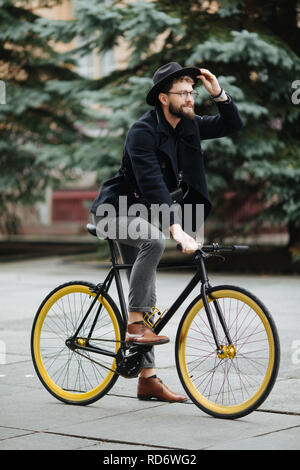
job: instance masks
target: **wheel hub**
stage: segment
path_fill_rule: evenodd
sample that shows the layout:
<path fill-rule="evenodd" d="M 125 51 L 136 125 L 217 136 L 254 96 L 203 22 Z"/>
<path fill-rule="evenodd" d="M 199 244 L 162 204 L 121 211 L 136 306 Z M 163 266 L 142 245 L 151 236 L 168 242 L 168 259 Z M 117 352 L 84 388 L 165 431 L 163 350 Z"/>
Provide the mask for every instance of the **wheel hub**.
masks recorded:
<path fill-rule="evenodd" d="M 86 339 L 82 338 L 77 338 L 76 341 L 77 344 L 81 346 L 86 346 Z"/>
<path fill-rule="evenodd" d="M 232 359 L 235 357 L 236 353 L 236 348 L 231 344 L 229 345 L 221 345 L 219 350 L 218 350 L 217 354 L 220 359 L 224 359 L 227 358 Z"/>
<path fill-rule="evenodd" d="M 77 337 L 79 338 L 75 338 L 71 337 L 72 338 L 68 338 L 65 343 L 68 348 L 72 350 L 75 350 L 77 346 L 85 347 L 87 344 L 87 340 L 83 338 Z"/>

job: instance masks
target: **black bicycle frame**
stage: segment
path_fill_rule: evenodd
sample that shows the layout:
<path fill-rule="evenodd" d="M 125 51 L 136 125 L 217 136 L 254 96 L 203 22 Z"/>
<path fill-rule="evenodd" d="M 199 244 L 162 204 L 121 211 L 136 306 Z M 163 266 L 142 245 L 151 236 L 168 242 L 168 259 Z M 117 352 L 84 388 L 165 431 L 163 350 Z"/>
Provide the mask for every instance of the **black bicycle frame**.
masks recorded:
<path fill-rule="evenodd" d="M 208 279 L 204 261 L 202 256 L 200 254 L 195 257 L 197 268 L 197 272 L 191 280 L 184 290 L 159 322 L 153 329 L 157 335 L 162 329 L 166 325 L 197 284 L 201 281 L 201 294 L 204 306 L 210 327 L 213 335 L 217 350 L 221 350 L 216 329 L 209 304 L 207 300 L 207 290 L 211 287 Z M 232 344 L 231 338 L 221 310 L 218 303 L 215 299 L 213 302 L 215 306 L 217 313 L 219 319 L 229 344 Z M 189 262 L 188 266 L 191 266 Z"/>
<path fill-rule="evenodd" d="M 157 335 L 170 320 L 195 287 L 201 281 L 201 294 L 208 321 L 213 335 L 217 350 L 221 349 L 216 329 L 207 297 L 207 292 L 210 287 L 208 278 L 202 253 L 196 255 L 194 263 L 187 263 L 179 265 L 182 266 L 195 266 L 196 261 L 197 271 L 191 280 L 179 296 L 168 310 L 154 327 L 153 330 Z M 95 291 L 96 295 L 92 303 L 77 330 L 74 337 L 78 336 L 80 330 L 85 321 L 100 295 L 105 292 L 108 292 L 110 286 L 113 279 L 115 279 L 120 305 L 122 318 L 125 329 L 128 321 L 128 317 L 125 299 L 119 270 L 124 269 L 130 269 L 133 264 L 119 264 L 117 258 L 112 240 L 108 239 L 110 249 L 112 266 L 103 283 L 97 285 Z M 219 319 L 225 334 L 228 344 L 232 344 L 228 329 L 225 322 L 222 312 L 217 300 L 213 300 L 216 310 Z M 87 339 L 90 339 L 102 307 L 100 304 Z M 115 355 L 110 352 L 106 352 L 97 348 L 93 348 L 94 353 L 97 349 L 100 354 L 105 354 L 111 356 Z M 159 265 L 159 267 L 174 267 L 174 265 L 164 263 Z M 81 349 L 89 349 L 85 347 Z"/>

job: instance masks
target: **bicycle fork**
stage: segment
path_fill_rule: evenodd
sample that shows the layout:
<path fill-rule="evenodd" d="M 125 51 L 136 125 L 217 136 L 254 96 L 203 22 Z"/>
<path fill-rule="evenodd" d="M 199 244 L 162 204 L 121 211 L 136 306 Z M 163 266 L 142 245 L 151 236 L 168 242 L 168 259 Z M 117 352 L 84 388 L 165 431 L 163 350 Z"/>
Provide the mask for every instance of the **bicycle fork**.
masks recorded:
<path fill-rule="evenodd" d="M 207 299 L 207 291 L 210 287 L 209 280 L 206 271 L 204 262 L 202 257 L 200 257 L 198 266 L 198 270 L 201 280 L 201 294 L 205 310 L 214 340 L 216 346 L 216 350 L 219 358 L 230 357 L 233 353 L 230 348 L 232 345 L 232 340 L 229 332 L 221 309 L 219 304 L 217 300 L 212 301 L 215 307 L 217 314 L 219 320 L 225 335 L 228 342 L 228 346 L 221 345 L 218 336 L 216 327 L 213 318 L 211 310 L 209 303 Z"/>

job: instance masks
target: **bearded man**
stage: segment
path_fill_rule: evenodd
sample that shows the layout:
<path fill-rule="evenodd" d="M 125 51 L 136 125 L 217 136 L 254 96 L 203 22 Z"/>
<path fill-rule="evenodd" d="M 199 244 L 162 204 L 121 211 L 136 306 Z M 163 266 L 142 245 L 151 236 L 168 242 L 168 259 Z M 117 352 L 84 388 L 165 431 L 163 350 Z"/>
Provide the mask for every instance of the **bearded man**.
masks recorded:
<path fill-rule="evenodd" d="M 209 70 L 195 67 L 181 67 L 176 61 L 159 67 L 153 77 L 153 85 L 146 98 L 146 103 L 154 107 L 131 126 L 126 139 L 121 167 L 116 176 L 103 184 L 99 194 L 93 203 L 91 210 L 99 237 L 108 235 L 103 233 L 103 221 L 116 227 L 115 236 L 123 262 L 134 265 L 127 273 L 129 284 L 129 295 L 128 304 L 129 316 L 126 337 L 127 344 L 152 346 L 150 352 L 146 353 L 138 384 L 137 394 L 140 399 L 155 399 L 173 402 L 182 402 L 186 400 L 185 396 L 171 391 L 155 374 L 155 368 L 153 346 L 168 343 L 169 337 L 156 335 L 145 321 L 152 307 L 156 305 L 156 269 L 165 248 L 166 237 L 163 232 L 166 228 L 177 243 L 181 244 L 183 253 L 193 253 L 199 246 L 193 235 L 198 229 L 186 230 L 187 225 L 194 227 L 199 206 L 204 207 L 204 221 L 212 208 L 207 186 L 201 144 L 201 140 L 227 136 L 241 129 L 242 123 L 237 107 L 232 98 L 221 88 L 217 79 Z M 218 114 L 211 116 L 196 116 L 194 110 L 195 92 L 193 88 L 199 79 L 217 106 Z M 130 207 L 137 203 L 142 203 L 148 208 L 154 205 L 165 205 L 170 208 L 167 221 L 163 220 L 159 227 L 150 223 L 148 218 L 142 215 L 130 215 Z M 192 205 L 192 220 L 182 220 L 174 208 L 175 202 L 182 207 L 186 204 Z M 127 198 L 128 214 L 120 213 L 120 196 Z M 108 204 L 115 208 L 115 213 L 108 219 L 103 215 Z M 140 236 L 133 235 L 131 229 L 138 222 Z"/>

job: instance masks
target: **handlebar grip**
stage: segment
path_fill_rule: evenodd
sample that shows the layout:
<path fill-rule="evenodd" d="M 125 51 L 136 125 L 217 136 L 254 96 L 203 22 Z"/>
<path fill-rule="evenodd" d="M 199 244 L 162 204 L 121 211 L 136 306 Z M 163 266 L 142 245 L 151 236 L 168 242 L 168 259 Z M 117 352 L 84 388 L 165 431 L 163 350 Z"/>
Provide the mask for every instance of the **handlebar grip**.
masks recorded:
<path fill-rule="evenodd" d="M 246 245 L 236 245 L 224 246 L 220 246 L 216 244 L 217 245 L 203 245 L 202 248 L 204 252 L 208 252 L 208 253 L 212 252 L 233 251 L 247 251 L 250 247 Z M 182 251 L 182 245 L 177 243 L 176 247 L 178 251 Z"/>
<path fill-rule="evenodd" d="M 243 245 L 233 245 L 233 249 L 236 251 L 247 251 L 249 248 L 249 246 Z"/>

